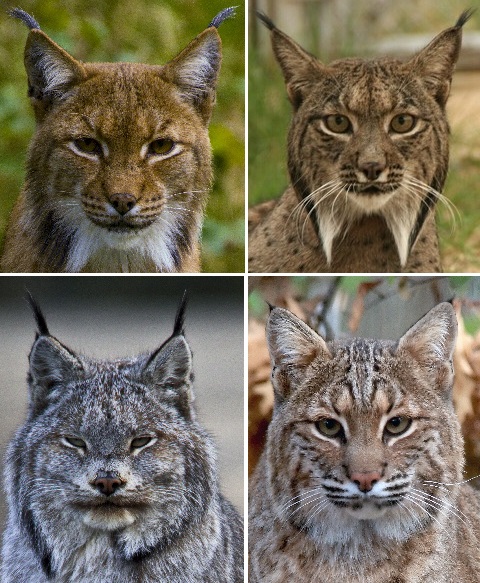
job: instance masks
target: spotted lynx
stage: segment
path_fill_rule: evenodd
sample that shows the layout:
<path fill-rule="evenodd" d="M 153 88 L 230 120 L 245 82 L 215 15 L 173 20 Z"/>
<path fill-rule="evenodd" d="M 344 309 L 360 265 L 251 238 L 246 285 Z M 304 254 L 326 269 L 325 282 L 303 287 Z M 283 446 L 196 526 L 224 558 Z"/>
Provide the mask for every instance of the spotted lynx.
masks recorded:
<path fill-rule="evenodd" d="M 75 59 L 48 37 L 32 17 L 18 8 L 10 13 L 24 22 L 30 30 L 25 49 L 25 60 L 30 98 L 38 125 L 29 150 L 25 187 L 11 215 L 1 267 L 6 272 L 195 272 L 200 270 L 200 239 L 205 205 L 212 178 L 211 155 L 208 126 L 215 101 L 215 89 L 221 61 L 221 41 L 216 28 L 235 11 L 229 8 L 217 15 L 206 29 L 170 62 L 163 66 L 128 63 L 83 63 Z"/>
<path fill-rule="evenodd" d="M 9 447 L 5 472 L 9 515 L 4 537 L 1 576 L 2 583 L 141 583 L 243 583 L 243 529 L 240 516 L 219 491 L 214 447 L 210 437 L 197 421 L 193 404 L 192 381 L 192 355 L 183 333 L 184 306 L 183 301 L 176 319 L 173 333 L 157 350 L 134 358 L 106 361 L 93 360 L 73 352 L 50 334 L 43 316 L 34 304 L 38 330 L 29 358 L 29 411 L 25 423 L 18 431 Z"/>
<path fill-rule="evenodd" d="M 288 140 L 288 166 L 291 184 L 281 198 L 252 208 L 250 213 L 249 272 L 441 272 L 434 212 L 437 201 L 446 198 L 441 194 L 447 173 L 449 152 L 448 127 L 445 110 L 453 71 L 461 46 L 462 28 L 472 12 L 464 12 L 455 25 L 437 36 L 421 51 L 405 63 L 389 58 L 366 60 L 357 58 L 341 59 L 326 66 L 304 50 L 262 14 L 261 19 L 270 28 L 274 52 L 284 76 L 293 114 Z"/>
<path fill-rule="evenodd" d="M 457 324 L 452 306 L 446 303 L 437 305 L 397 342 L 359 339 L 328 343 L 287 310 L 273 307 L 266 327 L 271 360 L 275 405 L 265 450 L 255 471 L 250 489 L 249 530 L 251 583 L 303 583 L 344 581 L 350 583 L 478 583 L 480 579 L 480 494 L 462 480 L 463 447 L 459 424 L 452 406 L 453 367 L 452 360 Z"/>

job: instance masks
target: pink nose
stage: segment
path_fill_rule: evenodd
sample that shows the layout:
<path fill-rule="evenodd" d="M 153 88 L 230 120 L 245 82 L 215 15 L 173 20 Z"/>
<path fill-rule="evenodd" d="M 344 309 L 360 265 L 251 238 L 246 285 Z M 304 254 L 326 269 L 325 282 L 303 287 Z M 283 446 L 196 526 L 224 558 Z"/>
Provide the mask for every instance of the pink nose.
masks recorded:
<path fill-rule="evenodd" d="M 373 487 L 381 478 L 380 472 L 355 472 L 350 475 L 351 480 L 355 483 L 362 492 L 366 492 L 370 491 Z"/>

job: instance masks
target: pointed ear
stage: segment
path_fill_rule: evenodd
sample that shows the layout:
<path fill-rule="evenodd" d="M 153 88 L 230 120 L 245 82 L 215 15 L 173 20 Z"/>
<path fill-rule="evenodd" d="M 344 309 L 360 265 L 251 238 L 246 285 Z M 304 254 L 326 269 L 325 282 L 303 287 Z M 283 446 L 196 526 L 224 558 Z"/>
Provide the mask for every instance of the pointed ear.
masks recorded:
<path fill-rule="evenodd" d="M 420 52 L 406 63 L 406 68 L 413 68 L 416 74 L 422 77 L 427 88 L 441 106 L 445 105 L 449 95 L 451 82 L 453 71 L 459 55 L 462 39 L 462 27 L 465 23 L 472 15 L 472 11 L 465 11 L 460 17 L 455 26 L 444 31 L 438 35 Z"/>
<path fill-rule="evenodd" d="M 195 38 L 178 56 L 163 67 L 162 72 L 167 78 L 179 88 L 182 98 L 197 109 L 207 124 L 209 120 L 215 100 L 215 94 L 216 84 L 221 62 L 221 40 L 216 28 L 213 26 L 208 28 Z"/>
<path fill-rule="evenodd" d="M 29 92 L 33 105 L 46 107 L 50 102 L 64 99 L 73 85 L 80 82 L 86 78 L 86 73 L 83 65 L 72 57 L 39 29 L 30 30 L 25 49 L 24 60 L 28 78 Z"/>
<path fill-rule="evenodd" d="M 270 19 L 263 13 L 257 11 L 257 15 L 261 21 L 271 32 L 271 40 L 273 49 L 276 59 L 280 66 L 285 80 L 288 97 L 295 109 L 299 107 L 303 101 L 313 80 L 320 74 L 327 72 L 327 68 L 311 54 L 306 51 L 292 39 L 287 35 L 278 29 Z"/>
<path fill-rule="evenodd" d="M 31 403 L 35 412 L 43 410 L 47 403 L 56 397 L 55 388 L 60 383 L 64 385 L 72 381 L 82 378 L 84 371 L 83 365 L 79 357 L 53 337 L 41 335 L 36 338 L 29 356 L 29 379 Z"/>
<path fill-rule="evenodd" d="M 192 363 L 192 354 L 188 344 L 183 335 L 173 335 L 155 352 L 151 355 L 142 373 L 147 383 L 152 383 L 158 390 L 162 391 L 162 398 L 167 399 L 182 412 L 187 419 L 193 418 Z"/>
<path fill-rule="evenodd" d="M 455 313 L 451 304 L 444 302 L 435 307 L 405 333 L 398 343 L 397 353 L 406 352 L 414 360 L 431 376 L 432 382 L 450 394 L 453 380 L 453 355 L 457 334 L 457 322 Z"/>
<path fill-rule="evenodd" d="M 273 308 L 267 321 L 266 332 L 272 367 L 272 381 L 277 403 L 289 398 L 290 395 L 302 381 L 308 368 L 316 358 L 330 360 L 332 356 L 324 340 L 306 324 L 287 310 L 282 308 Z"/>

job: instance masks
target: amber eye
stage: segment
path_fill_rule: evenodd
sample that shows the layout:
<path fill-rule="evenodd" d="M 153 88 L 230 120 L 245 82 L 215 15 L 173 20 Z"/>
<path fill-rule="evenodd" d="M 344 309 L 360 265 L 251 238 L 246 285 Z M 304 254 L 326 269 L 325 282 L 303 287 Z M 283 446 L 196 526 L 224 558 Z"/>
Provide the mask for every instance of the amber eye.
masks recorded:
<path fill-rule="evenodd" d="M 334 419 L 330 418 L 325 418 L 327 419 L 322 419 L 316 422 L 315 425 L 318 431 L 326 436 L 331 437 L 338 437 L 343 436 L 343 428 L 340 422 Z"/>
<path fill-rule="evenodd" d="M 170 139 L 157 139 L 150 143 L 149 148 L 149 153 L 155 155 L 162 155 L 167 154 L 173 150 L 175 143 Z"/>
<path fill-rule="evenodd" d="M 385 430 L 387 434 L 394 435 L 399 435 L 405 432 L 411 425 L 412 420 L 405 417 L 398 416 L 393 418 L 389 419 L 385 426 Z"/>
<path fill-rule="evenodd" d="M 74 140 L 75 147 L 82 152 L 92 154 L 100 154 L 102 151 L 101 145 L 95 139 L 91 138 L 82 138 Z"/>
<path fill-rule="evenodd" d="M 76 448 L 79 448 L 84 449 L 87 447 L 86 442 L 79 438 L 69 436 L 65 436 L 64 438 L 67 443 Z"/>
<path fill-rule="evenodd" d="M 329 115 L 324 118 L 325 124 L 328 129 L 333 132 L 338 133 L 345 133 L 351 129 L 351 124 L 349 118 L 343 115 L 337 114 Z"/>
<path fill-rule="evenodd" d="M 153 438 L 150 436 L 141 436 L 143 437 L 134 438 L 131 442 L 131 448 L 134 449 L 138 449 L 143 447 L 151 442 Z"/>
<path fill-rule="evenodd" d="M 392 119 L 390 124 L 390 128 L 393 132 L 398 133 L 405 133 L 413 129 L 416 123 L 416 118 L 409 114 L 399 114 Z"/>

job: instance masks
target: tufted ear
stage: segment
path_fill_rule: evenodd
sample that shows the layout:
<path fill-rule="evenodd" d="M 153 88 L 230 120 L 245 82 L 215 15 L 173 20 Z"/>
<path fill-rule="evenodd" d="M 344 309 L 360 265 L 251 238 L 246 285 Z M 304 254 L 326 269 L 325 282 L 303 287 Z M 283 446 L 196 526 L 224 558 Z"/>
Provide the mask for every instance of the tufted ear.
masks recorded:
<path fill-rule="evenodd" d="M 25 48 L 24 61 L 28 79 L 28 93 L 38 119 L 51 104 L 51 103 L 65 99 L 73 85 L 80 82 L 86 78 L 86 73 L 82 64 L 71 56 L 44 33 L 34 18 L 22 10 L 17 8 L 9 13 L 14 17 L 23 21 L 30 29 Z"/>
<path fill-rule="evenodd" d="M 193 403 L 194 399 L 192 387 L 193 378 L 192 363 L 192 354 L 189 346 L 184 336 L 184 324 L 187 296 L 185 291 L 176 314 L 173 333 L 149 358 L 142 372 L 145 382 L 153 384 L 156 388 L 162 392 L 162 398 L 169 400 L 178 408 L 188 420 L 194 417 Z"/>
<path fill-rule="evenodd" d="M 328 74 L 328 68 L 319 61 L 311 54 L 306 51 L 285 33 L 278 29 L 270 19 L 261 12 L 257 12 L 257 16 L 261 21 L 271 32 L 271 40 L 273 49 L 276 59 L 279 64 L 283 74 L 289 99 L 295 109 L 300 106 L 307 94 L 312 83 L 320 75 Z"/>
<path fill-rule="evenodd" d="M 473 13 L 472 9 L 463 12 L 454 26 L 444 31 L 438 35 L 421 51 L 406 63 L 406 68 L 413 68 L 415 73 L 423 77 L 424 82 L 428 89 L 440 105 L 444 106 L 449 96 L 452 74 L 459 55 L 462 39 L 462 27 L 469 19 Z"/>
<path fill-rule="evenodd" d="M 305 323 L 286 309 L 273 307 L 267 321 L 266 333 L 272 368 L 272 380 L 277 404 L 288 398 L 291 394 L 302 381 L 308 368 L 316 358 L 331 360 L 331 354 L 325 341 Z"/>

